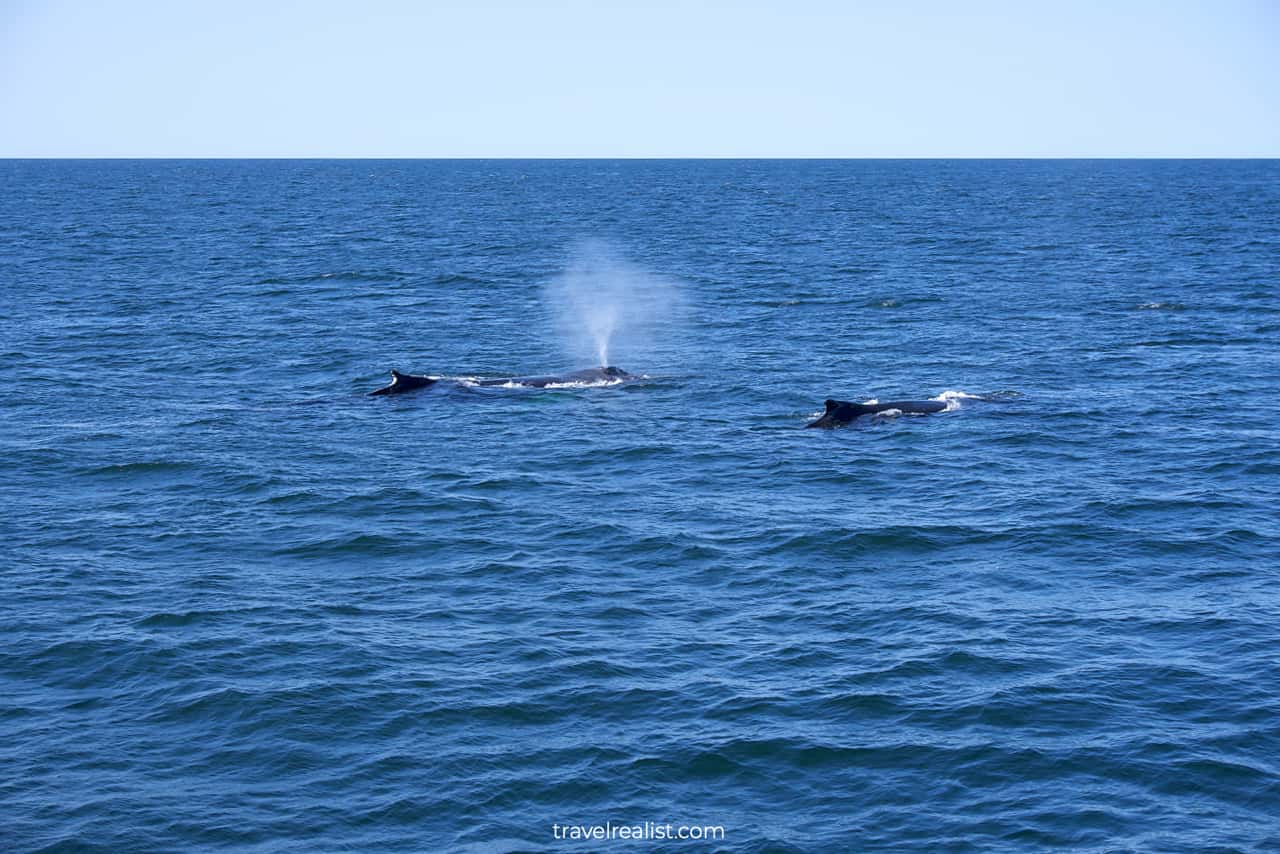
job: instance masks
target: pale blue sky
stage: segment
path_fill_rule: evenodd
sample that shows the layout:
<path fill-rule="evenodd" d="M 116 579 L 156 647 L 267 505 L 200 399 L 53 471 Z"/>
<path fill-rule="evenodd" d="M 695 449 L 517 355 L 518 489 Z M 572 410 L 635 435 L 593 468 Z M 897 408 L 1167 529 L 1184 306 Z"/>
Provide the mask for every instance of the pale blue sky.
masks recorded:
<path fill-rule="evenodd" d="M 1133 2 L 660 2 L 408 2 L 404 0 L 293 3 L 0 0 L 0 156 L 532 157 L 735 156 L 758 157 L 1280 156 L 1280 0 Z"/>

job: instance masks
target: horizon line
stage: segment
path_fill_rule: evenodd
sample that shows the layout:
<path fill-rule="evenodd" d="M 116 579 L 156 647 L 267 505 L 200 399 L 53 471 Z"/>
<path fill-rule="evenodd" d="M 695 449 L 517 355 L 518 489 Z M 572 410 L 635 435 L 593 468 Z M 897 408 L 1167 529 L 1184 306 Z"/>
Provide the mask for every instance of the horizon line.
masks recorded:
<path fill-rule="evenodd" d="M 313 160 L 318 161 L 717 161 L 948 161 L 962 160 L 983 161 L 1091 161 L 1133 160 L 1138 161 L 1199 161 L 1280 160 L 1280 155 L 1245 155 L 915 155 L 902 156 L 884 155 L 832 156 L 808 155 L 616 155 L 539 155 L 531 156 L 509 155 L 494 156 L 472 155 L 0 155 L 0 161 L 62 160 L 177 161 L 238 160 L 291 161 Z"/>

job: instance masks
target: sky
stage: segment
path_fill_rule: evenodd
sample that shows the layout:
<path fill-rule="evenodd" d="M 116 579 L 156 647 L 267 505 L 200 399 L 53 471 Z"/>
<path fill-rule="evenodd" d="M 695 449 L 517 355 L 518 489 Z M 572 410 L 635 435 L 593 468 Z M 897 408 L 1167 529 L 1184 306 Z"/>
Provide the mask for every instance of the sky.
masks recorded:
<path fill-rule="evenodd" d="M 1280 157 L 1280 0 L 936 2 L 874 2 L 809 0 L 678 2 L 319 0 L 308 2 L 169 0 L 0 0 L 0 157 Z"/>

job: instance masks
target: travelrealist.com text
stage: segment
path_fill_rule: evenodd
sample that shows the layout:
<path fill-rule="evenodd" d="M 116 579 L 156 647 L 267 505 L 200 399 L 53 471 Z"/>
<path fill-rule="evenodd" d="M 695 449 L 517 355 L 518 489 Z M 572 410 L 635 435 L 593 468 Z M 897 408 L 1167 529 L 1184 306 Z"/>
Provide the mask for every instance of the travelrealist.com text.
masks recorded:
<path fill-rule="evenodd" d="M 722 840 L 726 837 L 724 826 L 712 825 L 675 825 L 668 823 L 658 823 L 646 821 L 641 824 L 614 824 L 610 822 L 599 825 L 552 824 L 554 839 L 575 841 L 592 840 L 683 840 L 687 841 Z"/>

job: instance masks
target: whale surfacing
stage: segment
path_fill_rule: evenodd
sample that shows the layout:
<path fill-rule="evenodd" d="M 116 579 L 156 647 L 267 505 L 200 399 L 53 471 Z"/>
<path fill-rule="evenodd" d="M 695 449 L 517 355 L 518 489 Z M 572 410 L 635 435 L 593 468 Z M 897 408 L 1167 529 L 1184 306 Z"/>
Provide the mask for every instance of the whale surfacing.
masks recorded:
<path fill-rule="evenodd" d="M 399 394 L 431 386 L 437 382 L 435 378 L 417 375 L 403 374 L 393 368 L 391 371 L 392 379 L 391 383 L 383 387 L 370 392 L 369 396 Z"/>
<path fill-rule="evenodd" d="M 610 384 L 643 378 L 615 366 L 604 366 L 554 375 L 504 377 L 474 380 L 453 381 L 467 386 L 543 388 L 579 384 Z M 399 394 L 432 386 L 438 382 L 440 378 L 407 374 L 392 370 L 392 382 L 388 385 L 370 392 L 370 396 Z"/>
<path fill-rule="evenodd" d="M 608 383 L 641 378 L 613 365 L 587 369 L 556 375 L 532 376 L 521 376 L 506 378 L 487 379 L 476 381 L 474 385 L 485 386 L 516 386 L 536 388 L 543 388 L 560 385 L 594 383 Z"/>
<path fill-rule="evenodd" d="M 910 400 L 868 404 L 864 404 L 828 399 L 825 403 L 825 412 L 816 420 L 805 426 L 809 428 L 821 428 L 828 429 L 846 425 L 861 416 L 894 410 L 904 413 L 918 414 L 935 413 L 945 410 L 947 406 L 946 402 L 931 400 Z"/>

